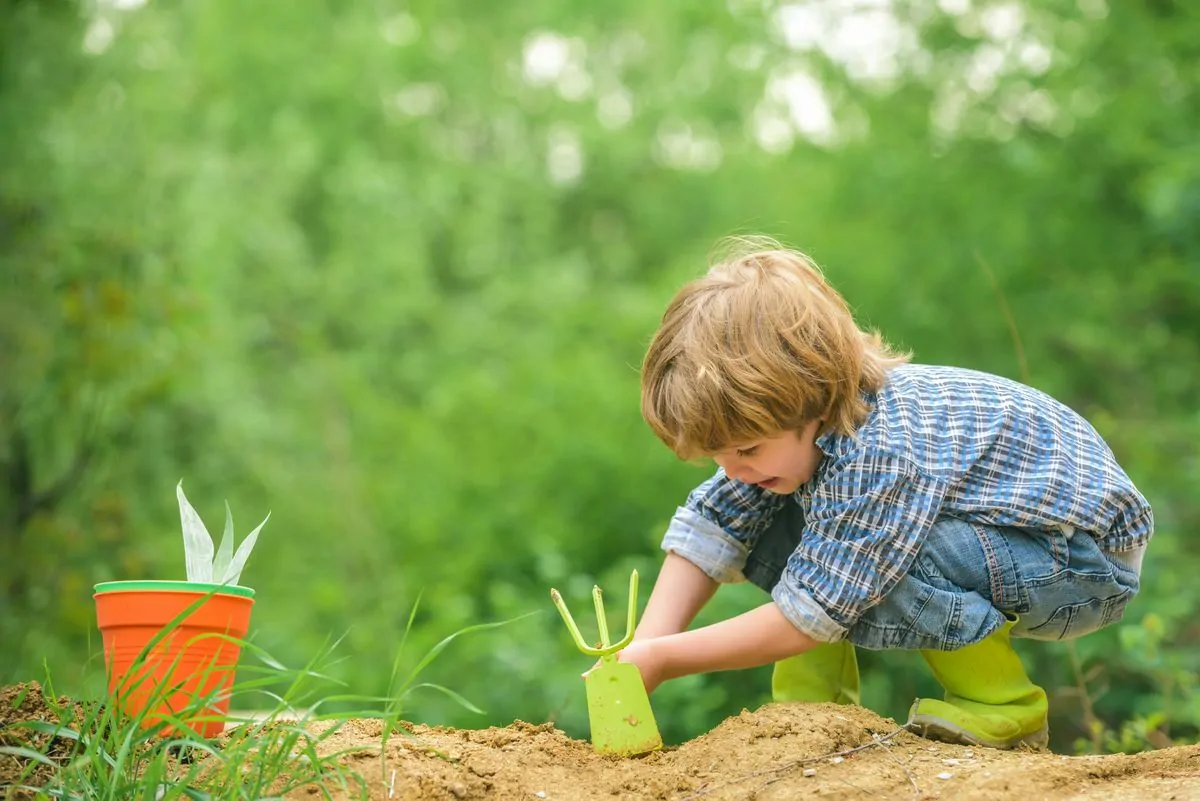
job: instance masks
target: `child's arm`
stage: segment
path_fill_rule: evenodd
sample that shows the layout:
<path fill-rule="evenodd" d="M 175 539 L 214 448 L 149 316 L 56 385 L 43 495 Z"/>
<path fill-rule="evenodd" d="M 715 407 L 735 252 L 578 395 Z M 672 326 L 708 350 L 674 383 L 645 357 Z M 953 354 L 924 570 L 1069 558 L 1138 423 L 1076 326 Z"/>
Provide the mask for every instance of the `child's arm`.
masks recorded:
<path fill-rule="evenodd" d="M 648 692 L 652 692 L 663 681 L 697 673 L 757 667 L 805 652 L 819 643 L 791 624 L 774 603 L 768 603 L 742 615 L 695 630 L 634 642 L 620 653 L 620 660 L 638 665 Z"/>
<path fill-rule="evenodd" d="M 635 640 L 644 640 L 678 633 L 685 630 L 700 610 L 712 597 L 719 585 L 699 568 L 686 559 L 674 553 L 667 553 L 641 620 L 636 629 Z"/>

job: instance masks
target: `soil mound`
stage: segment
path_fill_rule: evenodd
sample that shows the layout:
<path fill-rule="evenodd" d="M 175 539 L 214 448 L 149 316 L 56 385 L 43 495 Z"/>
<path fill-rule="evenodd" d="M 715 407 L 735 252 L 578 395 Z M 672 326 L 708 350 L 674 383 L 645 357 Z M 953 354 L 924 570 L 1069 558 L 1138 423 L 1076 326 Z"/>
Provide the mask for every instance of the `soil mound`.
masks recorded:
<path fill-rule="evenodd" d="M 894 722 L 862 708 L 819 704 L 771 704 L 727 719 L 710 732 L 680 746 L 632 759 L 599 756 L 588 743 L 573 739 L 551 725 L 516 722 L 508 726 L 474 730 L 412 725 L 410 733 L 384 734 L 380 720 L 351 720 L 323 738 L 319 747 L 361 775 L 370 801 L 488 801 L 495 799 L 578 801 L 641 799 L 652 801 L 827 799 L 952 799 L 966 801 L 1050 798 L 1069 801 L 1200 801 L 1200 744 L 1129 755 L 1066 756 L 1043 752 L 1007 752 L 934 743 L 905 732 Z M 28 747 L 61 759 L 70 741 L 54 741 L 19 724 L 30 721 L 59 722 L 68 703 L 48 704 L 36 682 L 0 689 L 0 745 Z M 0 753 L 0 786 L 45 783 L 51 768 Z M 289 799 L 313 799 L 323 796 L 315 785 L 288 794 Z M 329 789 L 335 799 L 348 801 L 360 794 Z M 0 791 L 0 798 L 26 797 Z"/>
<path fill-rule="evenodd" d="M 900 730 L 896 723 L 861 708 L 830 705 L 771 705 L 727 719 L 710 732 L 678 747 L 631 760 L 596 755 L 588 743 L 574 740 L 551 726 L 523 723 L 477 731 L 415 726 L 412 737 L 392 736 L 381 750 L 378 721 L 353 721 L 324 742 L 325 749 L 362 749 L 350 757 L 367 782 L 371 801 L 433 799 L 472 801 L 487 799 L 546 799 L 564 801 L 639 799 L 662 801 L 752 799 L 954 799 L 973 800 L 1050 798 L 1083 801 L 1183 801 L 1200 798 L 1200 745 L 1129 755 L 1063 756 L 1045 752 L 1007 752 L 934 743 Z"/>

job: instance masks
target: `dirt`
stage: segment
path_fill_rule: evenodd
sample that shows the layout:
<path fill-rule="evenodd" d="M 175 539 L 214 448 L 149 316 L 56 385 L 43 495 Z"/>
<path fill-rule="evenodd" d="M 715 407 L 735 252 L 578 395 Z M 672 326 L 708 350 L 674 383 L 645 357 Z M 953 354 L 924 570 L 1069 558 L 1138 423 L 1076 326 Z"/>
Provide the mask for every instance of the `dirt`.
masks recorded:
<path fill-rule="evenodd" d="M 830 705 L 769 705 L 728 718 L 708 733 L 678 747 L 627 760 L 597 755 L 588 742 L 573 739 L 549 724 L 537 725 L 517 721 L 506 727 L 472 730 L 414 725 L 411 735 L 392 733 L 384 745 L 380 721 L 352 720 L 322 739 L 321 750 L 338 757 L 364 777 L 370 801 L 413 800 L 475 801 L 507 799 L 578 801 L 622 799 L 661 801 L 752 799 L 763 801 L 800 798 L 843 799 L 1048 799 L 1076 801 L 1200 801 L 1200 744 L 1129 755 L 1068 756 L 1042 752 L 1007 752 L 934 743 L 900 730 L 896 723 L 862 708 Z M 0 691 L 0 741 L 14 744 L 4 725 L 21 720 L 59 718 L 27 684 Z M 0 755 L 0 786 L 12 780 L 17 760 Z M 287 795 L 294 799 L 321 799 L 320 789 L 312 786 Z M 358 793 L 332 792 L 336 800 L 358 798 Z M 13 705 L 23 687 L 23 703 Z"/>
<path fill-rule="evenodd" d="M 416 726 L 410 738 L 393 736 L 381 750 L 379 721 L 353 721 L 324 741 L 325 750 L 368 749 L 351 758 L 368 783 L 370 799 L 473 801 L 487 799 L 557 799 L 568 801 L 599 799 L 652 799 L 656 801 L 821 798 L 948 799 L 1047 798 L 1083 801 L 1156 801 L 1200 799 L 1200 744 L 1131 755 L 1066 756 L 1043 752 L 1008 752 L 935 743 L 899 730 L 897 724 L 862 708 L 827 705 L 771 705 L 727 719 L 708 733 L 676 748 L 631 759 L 598 756 L 588 743 L 574 740 L 551 726 L 518 722 L 503 728 L 464 730 Z"/>
<path fill-rule="evenodd" d="M 78 720 L 83 712 L 79 705 L 67 699 L 59 699 L 56 706 L 47 701 L 45 693 L 38 682 L 30 682 L 0 689 L 0 746 L 27 748 L 38 752 L 58 762 L 69 756 L 73 744 L 69 741 L 32 730 L 21 724 L 36 722 L 55 724 L 65 720 Z M 4 797 L 4 786 L 12 784 L 42 785 L 54 772 L 50 766 L 0 753 L 0 798 Z"/>

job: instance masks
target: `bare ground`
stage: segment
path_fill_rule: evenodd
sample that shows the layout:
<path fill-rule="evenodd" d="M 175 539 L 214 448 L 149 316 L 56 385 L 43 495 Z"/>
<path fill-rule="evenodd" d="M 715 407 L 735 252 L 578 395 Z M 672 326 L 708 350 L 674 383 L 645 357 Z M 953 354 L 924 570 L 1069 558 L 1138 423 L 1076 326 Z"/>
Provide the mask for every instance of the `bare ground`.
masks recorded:
<path fill-rule="evenodd" d="M 770 705 L 726 719 L 712 731 L 682 745 L 637 758 L 625 759 L 596 755 L 589 743 L 573 739 L 549 724 L 535 725 L 518 721 L 509 726 L 477 730 L 414 726 L 410 735 L 392 733 L 385 741 L 379 720 L 353 720 L 323 739 L 320 746 L 363 776 L 370 801 L 414 800 L 477 801 L 503 799 L 581 801 L 642 798 L 651 801 L 825 799 L 1000 799 L 1090 801 L 1200 801 L 1200 744 L 1129 755 L 1067 756 L 1043 752 L 1007 752 L 934 743 L 900 730 L 895 722 L 858 707 L 796 704 Z M 57 719 L 57 714 L 43 703 L 37 684 L 0 689 L 0 744 L 17 745 L 4 728 L 20 720 Z M 20 774 L 20 760 L 0 754 L 0 787 Z M 308 787 L 288 794 L 291 799 L 321 799 L 320 788 Z M 334 791 L 337 801 L 360 797 Z M 54 743 L 28 743 L 53 749 Z"/>
<path fill-rule="evenodd" d="M 902 731 L 892 722 L 862 708 L 827 705 L 771 705 L 727 719 L 710 732 L 676 748 L 632 759 L 598 756 L 588 743 L 572 739 L 551 726 L 516 723 L 503 728 L 464 730 L 416 726 L 414 738 L 392 737 L 381 750 L 379 721 L 353 721 L 325 742 L 327 749 L 364 748 L 350 758 L 368 782 L 371 801 L 390 799 L 446 799 L 450 801 L 493 799 L 560 799 L 564 801 L 599 799 L 651 799 L 658 801 L 753 799 L 760 801 L 800 798 L 843 799 L 1068 799 L 1080 801 L 1156 801 L 1200 799 L 1200 744 L 1131 755 L 1065 756 L 1042 752 L 1007 752 L 934 743 Z M 292 798 L 315 797 L 302 790 Z"/>

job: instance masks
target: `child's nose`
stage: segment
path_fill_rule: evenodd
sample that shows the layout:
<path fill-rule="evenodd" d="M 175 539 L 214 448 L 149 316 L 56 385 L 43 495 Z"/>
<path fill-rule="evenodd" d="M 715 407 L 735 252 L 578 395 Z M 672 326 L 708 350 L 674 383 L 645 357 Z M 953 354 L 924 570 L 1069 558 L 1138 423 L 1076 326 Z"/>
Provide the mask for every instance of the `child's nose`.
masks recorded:
<path fill-rule="evenodd" d="M 727 476 L 735 480 L 745 483 L 752 483 L 748 480 L 751 476 L 752 472 L 744 461 L 735 456 L 727 456 L 716 459 L 718 465 L 723 468 Z"/>

